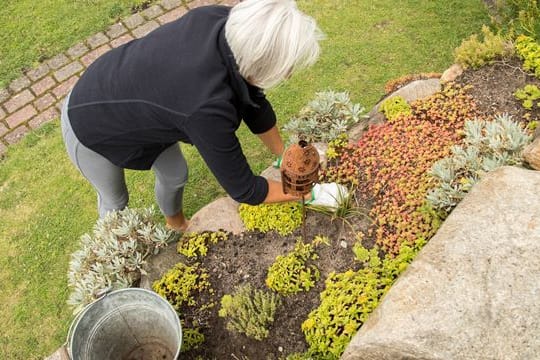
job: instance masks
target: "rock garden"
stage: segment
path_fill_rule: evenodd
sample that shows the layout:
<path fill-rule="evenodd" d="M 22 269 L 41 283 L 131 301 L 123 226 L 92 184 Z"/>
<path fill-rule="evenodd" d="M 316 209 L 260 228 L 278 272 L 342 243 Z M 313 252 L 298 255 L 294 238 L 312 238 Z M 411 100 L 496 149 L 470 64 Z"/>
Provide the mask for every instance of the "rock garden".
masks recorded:
<path fill-rule="evenodd" d="M 182 359 L 338 359 L 396 281 L 462 200 L 488 174 L 505 165 L 538 169 L 538 149 L 533 142 L 540 115 L 540 43 L 525 33 L 497 32 L 484 27 L 482 32 L 464 41 L 455 52 L 456 65 L 444 74 L 412 74 L 387 82 L 385 95 L 371 112 L 352 102 L 345 92 L 324 91 L 316 94 L 283 129 L 292 144 L 300 140 L 316 144 L 322 159 L 319 183 L 339 183 L 342 189 L 333 206 L 294 203 L 253 206 L 235 204 L 226 198 L 230 213 L 217 206 L 210 213 L 214 221 L 212 227 L 195 215 L 193 227 L 183 234 L 173 233 L 159 226 L 151 210 L 124 210 L 99 221 L 92 232 L 82 237 L 80 250 L 73 254 L 69 269 L 70 303 L 76 312 L 93 300 L 94 294 L 107 287 L 117 288 L 139 286 L 151 289 L 168 300 L 177 311 L 183 327 Z M 280 176 L 277 168 L 269 168 L 264 176 Z"/>

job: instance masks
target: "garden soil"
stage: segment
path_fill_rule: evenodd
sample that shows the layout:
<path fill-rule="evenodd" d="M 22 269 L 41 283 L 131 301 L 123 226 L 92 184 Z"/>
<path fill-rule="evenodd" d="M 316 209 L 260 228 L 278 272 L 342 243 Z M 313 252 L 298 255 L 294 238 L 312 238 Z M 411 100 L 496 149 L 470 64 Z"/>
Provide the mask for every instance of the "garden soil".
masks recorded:
<path fill-rule="evenodd" d="M 278 308 L 275 321 L 271 328 L 269 338 L 259 341 L 227 329 L 226 320 L 218 316 L 219 302 L 223 295 L 233 293 L 237 285 L 250 283 L 254 288 L 268 290 L 265 284 L 267 270 L 275 260 L 276 256 L 286 254 L 293 249 L 297 239 L 303 235 L 302 227 L 290 236 L 282 236 L 274 232 L 264 234 L 257 232 L 249 232 L 236 236 L 230 235 L 229 239 L 212 246 L 206 256 L 190 263 L 198 262 L 209 274 L 213 295 L 206 294 L 199 299 L 201 303 L 215 303 L 214 307 L 206 311 L 194 313 L 187 309 L 184 315 L 188 320 L 199 324 L 205 336 L 205 343 L 197 349 L 181 354 L 181 359 L 248 359 L 252 360 L 283 359 L 290 353 L 307 351 L 307 346 L 300 325 L 320 303 L 320 294 L 324 289 L 324 279 L 332 272 L 342 272 L 348 269 L 357 269 L 351 248 L 355 241 L 356 232 L 367 228 L 369 221 L 365 218 L 350 219 L 354 229 L 339 219 L 332 220 L 328 216 L 308 211 L 305 224 L 305 240 L 310 241 L 317 235 L 329 236 L 331 246 L 320 246 L 317 251 L 320 258 L 313 262 L 320 270 L 321 276 L 315 287 L 309 291 L 282 298 L 282 305 Z M 522 72 L 520 61 L 501 62 L 475 70 L 467 70 L 455 81 L 463 85 L 472 85 L 470 92 L 485 118 L 491 117 L 498 113 L 508 113 L 517 121 L 521 121 L 525 118 L 536 119 L 540 118 L 540 112 L 537 110 L 529 115 L 513 95 L 516 89 L 521 88 L 526 84 L 536 84 L 540 86 L 540 81 Z"/>

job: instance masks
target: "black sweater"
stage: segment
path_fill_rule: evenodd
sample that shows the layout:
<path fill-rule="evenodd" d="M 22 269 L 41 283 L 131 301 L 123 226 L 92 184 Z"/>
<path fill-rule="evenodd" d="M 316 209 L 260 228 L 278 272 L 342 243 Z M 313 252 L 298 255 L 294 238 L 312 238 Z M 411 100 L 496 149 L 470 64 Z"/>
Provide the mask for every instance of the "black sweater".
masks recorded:
<path fill-rule="evenodd" d="M 252 204 L 261 203 L 267 195 L 268 183 L 263 177 L 253 175 L 235 134 L 242 118 L 253 133 L 258 134 L 271 129 L 276 123 L 275 113 L 261 90 L 245 82 L 238 72 L 236 63 L 224 35 L 224 27 L 230 8 L 223 6 L 208 6 L 192 10 L 178 20 L 162 26 L 141 39 L 134 40 L 103 55 L 87 69 L 72 91 L 68 108 L 70 122 L 79 141 L 120 167 L 134 169 L 149 169 L 159 154 L 166 148 L 178 141 L 193 144 L 225 190 L 237 201 Z"/>

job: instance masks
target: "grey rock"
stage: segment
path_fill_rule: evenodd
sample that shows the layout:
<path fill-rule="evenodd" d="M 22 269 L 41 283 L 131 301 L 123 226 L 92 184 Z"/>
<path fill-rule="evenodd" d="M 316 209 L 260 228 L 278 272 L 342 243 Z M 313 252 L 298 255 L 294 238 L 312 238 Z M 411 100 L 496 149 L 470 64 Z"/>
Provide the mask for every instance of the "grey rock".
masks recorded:
<path fill-rule="evenodd" d="M 458 64 L 454 64 L 444 72 L 441 77 L 440 80 L 441 83 L 449 82 L 453 81 L 463 73 L 463 67 Z"/>
<path fill-rule="evenodd" d="M 540 186 L 540 172 L 515 167 L 503 167 L 489 174 L 477 184 L 446 220 L 439 230 L 386 295 L 379 306 L 355 336 L 342 356 L 342 360 L 392 359 L 537 359 L 540 352 L 540 304 L 537 299 L 540 292 L 540 204 L 538 193 Z"/>
<path fill-rule="evenodd" d="M 227 196 L 216 200 L 199 210 L 190 220 L 190 225 L 186 231 L 189 232 L 214 231 L 223 230 L 235 234 L 239 234 L 245 230 L 244 226 L 238 211 L 239 204 L 231 198 Z"/>
<path fill-rule="evenodd" d="M 158 280 L 169 270 L 175 266 L 178 262 L 182 262 L 185 258 L 177 252 L 177 243 L 175 242 L 161 250 L 158 254 L 146 259 L 146 263 L 143 268 L 146 273 L 141 276 L 139 287 L 150 290 L 152 290 L 152 285 L 154 281 Z"/>

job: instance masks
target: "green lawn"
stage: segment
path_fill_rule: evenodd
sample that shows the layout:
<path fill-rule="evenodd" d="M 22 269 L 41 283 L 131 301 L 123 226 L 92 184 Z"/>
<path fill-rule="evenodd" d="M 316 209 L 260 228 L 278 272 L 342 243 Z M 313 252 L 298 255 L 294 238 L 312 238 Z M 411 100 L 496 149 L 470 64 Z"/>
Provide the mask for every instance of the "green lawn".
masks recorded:
<path fill-rule="evenodd" d="M 0 359 L 37 359 L 49 354 L 64 342 L 71 315 L 65 304 L 68 293 L 66 286 L 66 273 L 70 254 L 75 250 L 80 235 L 91 230 L 96 218 L 95 197 L 93 191 L 72 166 L 64 152 L 57 121 L 31 134 L 20 144 L 9 149 L 6 159 L 0 162 L 0 305 Z M 330 89 L 350 92 L 353 100 L 370 108 L 382 95 L 385 81 L 410 73 L 442 71 L 452 63 L 452 51 L 463 38 L 479 30 L 488 17 L 481 0 L 424 1 L 419 0 L 305 0 L 298 2 L 306 12 L 316 17 L 327 36 L 320 61 L 311 69 L 295 76 L 286 84 L 268 93 L 282 124 L 313 97 L 315 92 Z M 81 12 L 73 10 L 77 6 L 103 4 L 102 18 L 87 14 L 97 24 L 106 24 L 110 19 L 108 10 L 115 1 L 57 1 L 47 0 L 43 16 L 58 15 L 64 25 L 47 25 L 36 33 L 44 37 L 50 28 L 62 28 L 41 43 L 55 43 L 54 49 L 60 49 L 75 40 L 73 32 L 65 30 L 66 24 L 79 24 Z M 188 146 L 184 146 L 190 169 L 190 180 L 185 193 L 186 214 L 192 214 L 223 192 L 196 153 Z M 135 171 L 127 173 L 131 197 L 130 207 L 146 207 L 154 204 L 152 173 Z M 243 148 L 255 171 L 259 172 L 272 162 L 270 153 L 261 147 L 257 139 L 242 128 L 240 134 Z M 28 47 L 35 48 L 34 42 L 17 36 L 5 39 L 1 30 L 2 40 L 0 46 L 12 49 L 9 58 L 24 58 Z M 6 8 L 14 8 L 19 3 L 42 8 L 41 2 L 9 1 L 0 12 L 5 20 L 0 26 L 14 30 L 21 19 L 10 15 Z M 6 58 L 3 54 L 0 69 L 4 71 Z M 37 61 L 33 58 L 23 63 L 30 64 Z M 10 76 L 3 72 L 1 76 L 7 80 Z M 62 34 L 70 38 L 58 39 Z M 89 34 L 77 33 L 83 37 Z"/>

